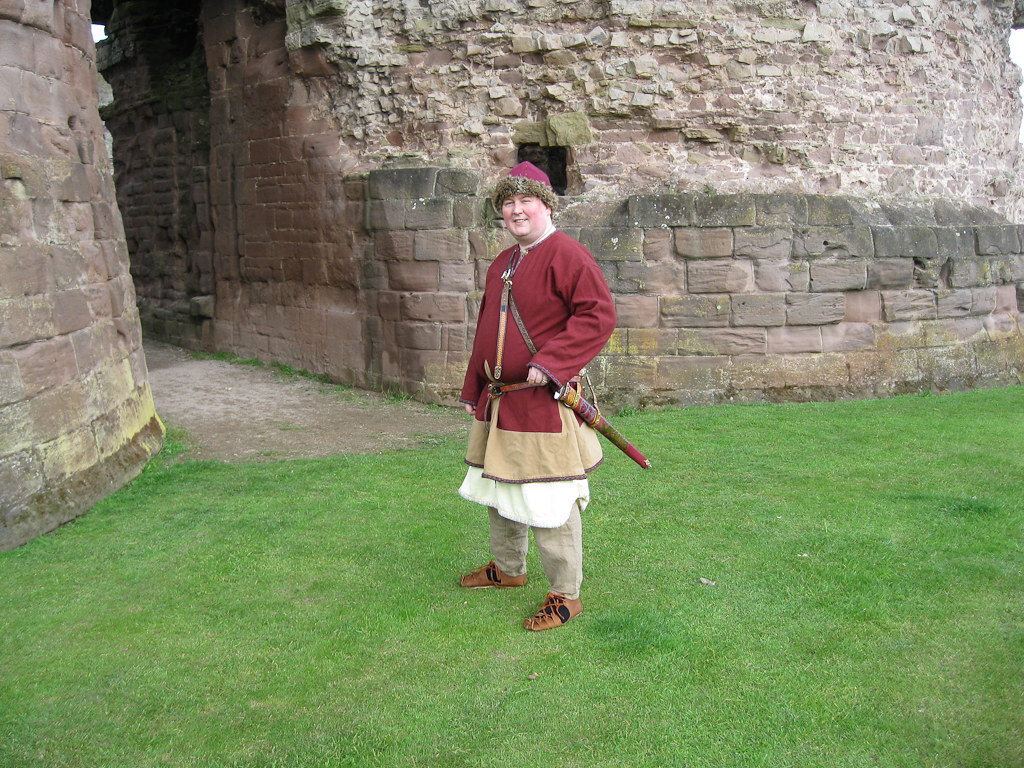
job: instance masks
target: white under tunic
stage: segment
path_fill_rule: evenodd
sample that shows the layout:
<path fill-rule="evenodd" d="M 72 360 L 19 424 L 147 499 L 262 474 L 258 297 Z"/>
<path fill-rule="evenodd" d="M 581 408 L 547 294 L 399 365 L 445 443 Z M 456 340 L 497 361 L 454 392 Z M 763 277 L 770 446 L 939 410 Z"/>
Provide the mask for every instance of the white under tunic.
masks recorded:
<path fill-rule="evenodd" d="M 578 503 L 581 512 L 586 508 L 590 499 L 588 482 L 586 478 L 547 482 L 505 483 L 483 477 L 483 469 L 470 466 L 459 490 L 460 495 L 469 501 L 495 508 L 502 517 L 531 526 L 543 528 L 555 528 L 564 524 L 568 519 L 574 505 Z"/>

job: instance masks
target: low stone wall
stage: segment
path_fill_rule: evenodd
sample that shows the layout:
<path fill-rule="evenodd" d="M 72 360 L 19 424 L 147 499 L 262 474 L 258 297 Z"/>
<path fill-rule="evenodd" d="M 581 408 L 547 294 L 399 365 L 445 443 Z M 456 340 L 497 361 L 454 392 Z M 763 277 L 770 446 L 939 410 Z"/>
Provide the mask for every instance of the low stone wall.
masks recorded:
<path fill-rule="evenodd" d="M 0 44 L 5 54 L 0 66 L 0 550 L 12 548 L 77 516 L 138 473 L 162 443 L 163 428 L 153 408 L 123 230 L 114 195 L 112 172 L 97 108 L 96 69 L 87 2 L 9 4 L 0 11 Z"/>
<path fill-rule="evenodd" d="M 561 229 L 586 244 L 600 264 L 615 296 L 619 328 L 588 373 L 608 401 L 619 405 L 652 406 L 739 401 L 782 401 L 884 396 L 904 392 L 951 389 L 1021 382 L 1024 350 L 1019 303 L 1024 293 L 1023 227 L 1008 224 L 989 213 L 939 203 L 927 208 L 874 207 L 864 200 L 830 196 L 778 195 L 656 195 L 601 202 L 567 198 L 556 220 Z M 378 334 L 366 340 L 376 351 L 369 365 L 403 389 L 440 402 L 453 401 L 460 388 L 483 277 L 506 240 L 470 174 L 432 169 L 395 169 L 369 173 L 367 223 L 373 239 L 364 266 L 364 305 Z"/>
<path fill-rule="evenodd" d="M 616 294 L 620 326 L 597 365 L 602 383 L 619 403 L 659 405 L 714 402 L 810 400 L 885 396 L 904 392 L 933 391 L 1022 382 L 1024 350 L 1019 303 L 1024 285 L 1023 228 L 1003 223 L 968 223 L 973 214 L 941 205 L 931 209 L 872 209 L 862 201 L 833 197 L 774 195 L 727 196 L 634 197 L 604 220 L 606 228 L 581 225 L 577 235 L 597 255 Z"/>
<path fill-rule="evenodd" d="M 1020 307 L 1024 299 L 1024 227 L 1010 224 L 990 212 L 940 202 L 911 208 L 873 205 L 868 201 L 834 195 L 636 195 L 611 201 L 564 198 L 555 222 L 593 252 L 615 296 L 619 327 L 588 373 L 608 405 L 647 407 L 710 403 L 854 398 L 1021 383 L 1024 372 L 1024 343 Z M 177 311 L 142 318 L 155 335 L 193 347 L 200 335 L 215 341 L 206 347 L 288 364 L 364 388 L 400 390 L 430 402 L 455 403 L 462 383 L 486 267 L 509 241 L 473 172 L 438 168 L 389 168 L 345 180 L 348 210 L 363 213 L 362 225 L 351 215 L 349 238 L 361 244 L 344 264 L 330 257 L 275 258 L 272 269 L 245 268 L 217 284 L 217 297 L 197 297 Z"/>

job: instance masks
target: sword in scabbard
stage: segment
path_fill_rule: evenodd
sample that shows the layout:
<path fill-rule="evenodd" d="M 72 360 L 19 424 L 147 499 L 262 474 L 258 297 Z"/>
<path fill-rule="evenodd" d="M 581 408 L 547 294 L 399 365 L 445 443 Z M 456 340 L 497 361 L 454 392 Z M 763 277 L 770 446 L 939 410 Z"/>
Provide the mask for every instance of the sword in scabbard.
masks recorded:
<path fill-rule="evenodd" d="M 586 400 L 578 390 L 567 384 L 560 389 L 554 394 L 554 398 L 578 414 L 583 421 L 600 433 L 643 468 L 651 468 L 651 462 L 616 429 L 606 419 L 599 411 L 597 407 Z"/>

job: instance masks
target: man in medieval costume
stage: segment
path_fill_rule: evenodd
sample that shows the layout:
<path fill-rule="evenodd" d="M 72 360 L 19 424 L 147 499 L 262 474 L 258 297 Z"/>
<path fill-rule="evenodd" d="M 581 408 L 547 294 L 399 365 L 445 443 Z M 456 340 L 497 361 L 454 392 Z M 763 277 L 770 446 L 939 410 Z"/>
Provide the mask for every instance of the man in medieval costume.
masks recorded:
<path fill-rule="evenodd" d="M 538 613 L 524 622 L 527 629 L 537 631 L 558 627 L 581 613 L 582 553 L 581 513 L 590 501 L 587 474 L 603 460 L 596 432 L 553 397 L 554 391 L 577 379 L 582 369 L 601 351 L 615 328 L 614 302 L 603 275 L 587 248 L 555 227 L 551 219 L 557 200 L 545 172 L 524 161 L 497 183 L 492 200 L 517 244 L 501 252 L 488 270 L 471 357 L 460 399 L 473 418 L 465 462 L 469 468 L 459 492 L 465 498 L 489 508 L 491 562 L 461 578 L 460 585 L 469 588 L 525 586 L 528 534 L 532 528 L 550 590 Z"/>

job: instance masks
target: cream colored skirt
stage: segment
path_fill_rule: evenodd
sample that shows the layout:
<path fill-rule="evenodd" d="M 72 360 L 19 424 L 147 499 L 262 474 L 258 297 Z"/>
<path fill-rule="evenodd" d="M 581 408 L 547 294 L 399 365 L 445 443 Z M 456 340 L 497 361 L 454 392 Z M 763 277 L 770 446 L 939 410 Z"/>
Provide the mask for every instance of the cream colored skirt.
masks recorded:
<path fill-rule="evenodd" d="M 482 477 L 483 469 L 470 466 L 459 490 L 461 496 L 470 501 L 495 508 L 502 517 L 531 526 L 543 528 L 558 528 L 567 521 L 574 505 L 579 503 L 581 513 L 590 501 L 588 480 L 584 479 L 544 482 L 520 483 L 505 483 Z"/>

